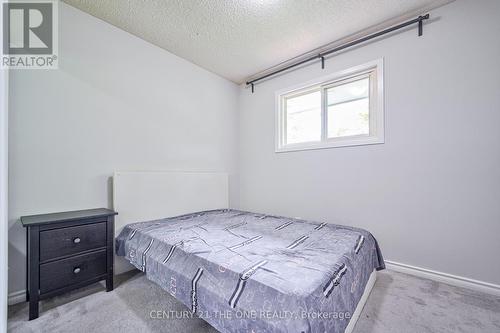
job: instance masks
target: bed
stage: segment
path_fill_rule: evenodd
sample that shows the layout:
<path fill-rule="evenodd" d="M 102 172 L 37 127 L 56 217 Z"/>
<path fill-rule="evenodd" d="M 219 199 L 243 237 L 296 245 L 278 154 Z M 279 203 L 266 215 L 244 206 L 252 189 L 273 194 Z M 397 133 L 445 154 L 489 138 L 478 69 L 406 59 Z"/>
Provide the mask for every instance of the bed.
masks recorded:
<path fill-rule="evenodd" d="M 325 221 L 312 221 L 223 208 L 206 210 L 142 222 L 127 223 L 116 237 L 116 252 L 136 268 L 144 272 L 148 278 L 187 306 L 195 314 L 205 320 L 221 332 L 350 332 L 375 281 L 375 272 L 384 268 L 384 262 L 375 238 L 366 230 L 332 224 Z"/>

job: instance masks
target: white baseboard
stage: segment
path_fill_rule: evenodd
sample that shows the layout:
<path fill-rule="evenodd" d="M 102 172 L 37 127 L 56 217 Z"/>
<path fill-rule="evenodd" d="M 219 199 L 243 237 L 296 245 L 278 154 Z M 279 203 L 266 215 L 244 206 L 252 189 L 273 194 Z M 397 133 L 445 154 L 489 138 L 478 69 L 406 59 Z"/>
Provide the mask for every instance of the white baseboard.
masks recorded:
<path fill-rule="evenodd" d="M 8 305 L 12 305 L 24 302 L 26 301 L 26 290 L 22 290 L 8 294 Z"/>
<path fill-rule="evenodd" d="M 500 285 L 498 285 L 481 281 L 463 277 L 441 272 L 391 261 L 389 260 L 385 260 L 386 266 L 387 269 L 412 275 L 444 283 L 451 285 L 479 291 L 498 296 L 500 296 Z"/>

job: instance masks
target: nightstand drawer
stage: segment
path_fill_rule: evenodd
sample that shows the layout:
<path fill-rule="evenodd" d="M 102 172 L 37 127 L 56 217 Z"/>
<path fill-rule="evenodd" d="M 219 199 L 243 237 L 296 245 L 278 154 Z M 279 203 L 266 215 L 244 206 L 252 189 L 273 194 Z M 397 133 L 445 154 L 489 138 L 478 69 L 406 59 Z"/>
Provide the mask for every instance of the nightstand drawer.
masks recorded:
<path fill-rule="evenodd" d="M 87 281 L 106 274 L 107 270 L 106 261 L 106 250 L 102 250 L 95 252 L 76 256 L 40 265 L 40 292 L 41 294 L 75 284 Z"/>
<path fill-rule="evenodd" d="M 98 248 L 106 246 L 106 222 L 96 223 L 50 230 L 40 232 L 40 261 L 43 262 L 52 259 Z"/>

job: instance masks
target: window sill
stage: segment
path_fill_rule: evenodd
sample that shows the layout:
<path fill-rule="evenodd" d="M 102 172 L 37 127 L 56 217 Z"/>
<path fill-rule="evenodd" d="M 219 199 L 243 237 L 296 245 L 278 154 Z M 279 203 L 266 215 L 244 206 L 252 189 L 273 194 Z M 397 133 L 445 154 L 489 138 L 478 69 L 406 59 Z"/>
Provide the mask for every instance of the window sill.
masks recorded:
<path fill-rule="evenodd" d="M 336 148 L 353 146 L 357 146 L 379 144 L 384 144 L 384 137 L 364 137 L 362 138 L 352 138 L 333 141 L 323 142 L 311 142 L 300 144 L 289 145 L 275 148 L 275 153 L 292 152 L 306 150 L 326 149 L 331 148 Z"/>

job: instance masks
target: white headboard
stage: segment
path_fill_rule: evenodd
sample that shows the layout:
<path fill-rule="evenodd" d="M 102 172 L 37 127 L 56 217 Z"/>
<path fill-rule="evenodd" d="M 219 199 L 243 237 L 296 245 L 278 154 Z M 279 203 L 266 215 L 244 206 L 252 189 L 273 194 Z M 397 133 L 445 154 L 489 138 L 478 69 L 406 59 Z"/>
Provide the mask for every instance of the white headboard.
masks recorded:
<path fill-rule="evenodd" d="M 198 211 L 223 208 L 228 208 L 228 176 L 224 173 L 167 172 L 127 172 L 115 171 L 113 179 L 113 208 L 119 213 L 115 218 L 115 235 L 118 235 L 126 224 L 169 217 Z M 131 265 L 118 256 L 115 260 L 115 272 L 119 274 L 131 269 Z"/>

